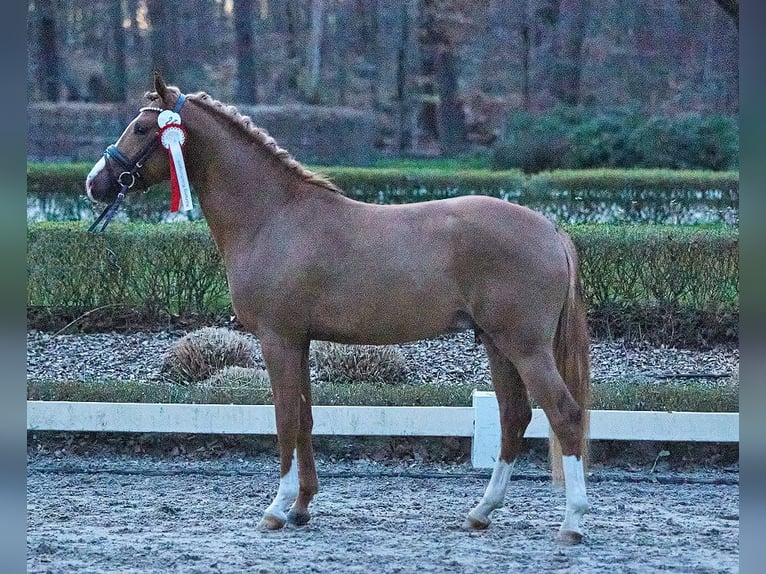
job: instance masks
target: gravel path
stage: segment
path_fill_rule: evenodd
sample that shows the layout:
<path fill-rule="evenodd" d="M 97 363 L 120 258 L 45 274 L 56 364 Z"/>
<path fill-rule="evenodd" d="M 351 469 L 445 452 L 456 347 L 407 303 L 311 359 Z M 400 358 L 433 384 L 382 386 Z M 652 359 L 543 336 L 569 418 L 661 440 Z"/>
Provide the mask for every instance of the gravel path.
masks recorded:
<path fill-rule="evenodd" d="M 122 573 L 357 572 L 406 573 L 540 572 L 629 573 L 662 572 L 729 573 L 739 571 L 739 506 L 738 473 L 715 470 L 648 476 L 610 469 L 594 470 L 588 484 L 591 512 L 585 518 L 586 538 L 580 547 L 561 547 L 552 541 L 564 509 L 564 494 L 521 460 L 506 497 L 506 506 L 496 511 L 488 531 L 467 533 L 459 528 L 466 513 L 478 501 L 487 483 L 487 473 L 472 472 L 467 465 L 381 464 L 369 461 L 318 463 L 321 489 L 312 506 L 313 518 L 308 526 L 261 533 L 256 524 L 276 490 L 277 462 L 273 457 L 197 462 L 183 462 L 145 457 L 55 457 L 30 453 L 27 470 L 27 571 L 33 573 L 118 572 Z"/>
<path fill-rule="evenodd" d="M 163 354 L 174 341 L 185 335 L 185 331 L 142 332 L 127 334 L 52 335 L 31 330 L 27 336 L 27 377 L 31 379 L 64 379 L 79 380 L 113 378 L 143 381 L 154 379 L 159 375 Z M 648 345 L 615 341 L 593 341 L 591 348 L 592 374 L 594 382 L 607 382 L 613 380 L 627 380 L 635 382 L 653 382 L 672 376 L 706 375 L 719 383 L 739 382 L 739 352 L 737 348 L 717 347 L 710 350 L 695 350 L 653 347 Z M 485 383 L 489 376 L 486 355 L 482 347 L 474 342 L 472 332 L 462 333 L 398 346 L 402 351 L 413 380 L 449 384 L 455 382 Z M 257 361 L 263 366 L 257 340 L 253 338 L 258 351 Z"/>

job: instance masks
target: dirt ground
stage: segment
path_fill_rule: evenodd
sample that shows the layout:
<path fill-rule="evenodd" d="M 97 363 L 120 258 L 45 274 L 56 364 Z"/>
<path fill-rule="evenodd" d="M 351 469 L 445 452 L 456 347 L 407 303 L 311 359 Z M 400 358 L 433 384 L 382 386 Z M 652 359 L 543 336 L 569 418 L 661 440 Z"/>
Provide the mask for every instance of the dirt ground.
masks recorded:
<path fill-rule="evenodd" d="M 289 527 L 277 532 L 261 532 L 256 525 L 277 490 L 278 467 L 274 456 L 184 462 L 148 456 L 60 456 L 30 453 L 27 465 L 27 566 L 30 573 L 118 572 L 124 573 L 423 572 L 739 572 L 739 472 L 733 468 L 651 473 L 604 467 L 592 469 L 588 487 L 591 511 L 585 518 L 586 538 L 580 547 L 562 547 L 552 541 L 564 510 L 564 492 L 552 487 L 544 473 L 520 460 L 503 508 L 496 511 L 488 531 L 467 533 L 460 528 L 466 513 L 482 496 L 489 474 L 464 464 L 380 463 L 369 461 L 319 461 L 320 491 L 312 506 L 312 520 L 306 527 Z"/>

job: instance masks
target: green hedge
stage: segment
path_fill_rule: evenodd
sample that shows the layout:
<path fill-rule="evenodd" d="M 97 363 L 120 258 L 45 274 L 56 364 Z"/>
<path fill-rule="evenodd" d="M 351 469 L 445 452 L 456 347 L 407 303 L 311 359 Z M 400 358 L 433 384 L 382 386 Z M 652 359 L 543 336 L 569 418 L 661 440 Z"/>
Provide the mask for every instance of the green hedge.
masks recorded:
<path fill-rule="evenodd" d="M 580 256 L 584 291 L 589 308 L 591 328 L 594 333 L 604 336 L 619 336 L 631 339 L 646 339 L 658 343 L 694 346 L 718 342 L 737 343 L 739 314 L 738 231 L 728 226 L 627 226 L 586 225 L 570 228 Z"/>
<path fill-rule="evenodd" d="M 179 315 L 216 313 L 226 309 L 229 305 L 228 288 L 220 256 L 204 223 L 188 224 L 127 224 L 113 223 L 106 234 L 88 234 L 86 223 L 72 222 L 63 223 L 45 222 L 28 226 L 27 239 L 28 305 L 32 308 L 57 310 L 68 309 L 77 313 L 104 306 L 138 309 L 143 317 L 156 317 L 164 314 Z"/>
<path fill-rule="evenodd" d="M 560 170 L 535 174 L 526 178 L 526 187 L 533 195 L 553 191 L 568 191 L 573 192 L 596 191 L 611 193 L 656 192 L 660 193 L 677 192 L 689 192 L 697 194 L 715 190 L 727 193 L 737 193 L 739 189 L 739 173 L 734 171 L 673 170 L 668 169 L 590 169 L 586 170 Z"/>
<path fill-rule="evenodd" d="M 738 172 L 651 170 L 562 170 L 525 176 L 518 171 L 461 170 L 399 166 L 400 167 L 364 168 L 327 167 L 317 169 L 327 175 L 350 197 L 367 202 L 387 204 L 406 203 L 471 194 L 481 194 L 504 198 L 536 209 L 559 221 L 567 223 L 603 222 L 636 223 L 665 223 L 733 222 L 737 220 L 739 179 Z M 84 178 L 89 167 L 84 165 L 28 164 L 28 211 L 32 220 L 68 221 L 96 218 L 97 211 L 82 193 Z M 123 204 L 117 218 L 131 221 L 157 222 L 168 220 L 169 192 L 166 182 L 152 188 L 149 193 L 132 195 Z M 196 208 L 183 218 L 198 220 L 203 216 Z"/>
<path fill-rule="evenodd" d="M 730 226 L 636 226 L 580 225 L 567 226 L 579 250 L 584 288 L 594 335 L 636 338 L 669 344 L 696 345 L 738 341 L 738 230 Z M 32 324 L 58 317 L 62 320 L 108 305 L 111 313 L 127 310 L 154 321 L 167 316 L 218 316 L 230 313 L 227 283 L 220 257 L 204 223 L 162 224 L 113 224 L 106 234 L 94 235 L 86 233 L 86 224 L 77 222 L 59 223 L 48 222 L 28 225 L 28 305 Z"/>
<path fill-rule="evenodd" d="M 659 169 L 614 169 L 562 170 L 527 176 L 516 170 L 503 171 L 388 168 L 320 167 L 314 168 L 331 179 L 350 196 L 365 201 L 385 203 L 419 201 L 472 193 L 500 196 L 517 195 L 540 197 L 553 192 L 595 190 L 610 194 L 638 191 L 675 192 L 681 191 L 704 192 L 712 190 L 737 193 L 739 189 L 739 174 L 735 171 L 725 172 Z M 49 164 L 29 163 L 27 167 L 27 189 L 29 194 L 59 194 L 82 195 L 85 178 L 91 166 L 86 164 Z M 167 203 L 165 194 L 151 193 L 144 196 L 151 201 L 153 197 L 161 196 L 161 201 Z"/>

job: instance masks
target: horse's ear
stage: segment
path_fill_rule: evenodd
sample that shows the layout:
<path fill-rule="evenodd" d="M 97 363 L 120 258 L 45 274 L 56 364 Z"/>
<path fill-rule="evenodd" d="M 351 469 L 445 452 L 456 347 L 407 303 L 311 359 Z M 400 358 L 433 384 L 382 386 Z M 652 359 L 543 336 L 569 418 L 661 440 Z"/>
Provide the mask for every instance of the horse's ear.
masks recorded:
<path fill-rule="evenodd" d="M 154 74 L 154 90 L 164 102 L 166 96 L 168 92 L 167 86 L 159 71 L 155 69 Z"/>

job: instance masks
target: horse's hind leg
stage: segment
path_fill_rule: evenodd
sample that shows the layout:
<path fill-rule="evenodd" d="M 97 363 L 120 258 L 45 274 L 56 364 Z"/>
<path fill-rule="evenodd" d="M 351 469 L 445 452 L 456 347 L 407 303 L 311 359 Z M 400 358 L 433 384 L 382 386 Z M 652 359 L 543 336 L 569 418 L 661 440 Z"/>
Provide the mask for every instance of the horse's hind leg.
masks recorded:
<path fill-rule="evenodd" d="M 481 334 L 480 336 L 488 355 L 492 379 L 499 407 L 501 431 L 501 448 L 490 481 L 480 502 L 467 516 L 464 527 L 472 529 L 486 529 L 490 522 L 489 515 L 493 510 L 502 506 L 515 461 L 522 444 L 524 433 L 531 419 L 531 409 L 526 390 L 516 368 L 497 348 L 487 335 Z"/>
<path fill-rule="evenodd" d="M 559 373 L 553 356 L 552 345 L 548 342 L 533 344 L 521 338 L 513 342 L 509 337 L 501 343 L 495 338 L 495 342 L 511 357 L 518 370 L 530 396 L 539 404 L 545 413 L 553 431 L 561 444 L 566 492 L 566 512 L 564 520 L 559 531 L 558 540 L 566 544 L 579 543 L 582 537 L 582 518 L 588 510 L 582 455 L 583 434 L 582 419 L 585 414 L 570 393 Z"/>

